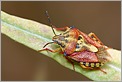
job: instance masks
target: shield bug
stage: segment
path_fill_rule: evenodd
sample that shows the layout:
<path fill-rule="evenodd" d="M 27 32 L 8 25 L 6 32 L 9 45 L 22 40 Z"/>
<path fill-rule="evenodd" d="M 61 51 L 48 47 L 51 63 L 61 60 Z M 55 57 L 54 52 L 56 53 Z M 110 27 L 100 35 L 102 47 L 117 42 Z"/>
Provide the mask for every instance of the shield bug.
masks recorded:
<path fill-rule="evenodd" d="M 67 61 L 70 61 L 73 65 L 73 69 L 74 67 L 73 61 L 77 62 L 82 68 L 90 69 L 94 69 L 98 68 L 99 69 L 105 73 L 107 73 L 100 69 L 100 67 L 104 65 L 106 62 L 110 61 L 111 57 L 108 53 L 107 51 L 108 47 L 105 46 L 94 33 L 92 33 L 88 34 L 88 35 L 82 32 L 73 26 L 69 27 L 57 28 L 53 25 L 47 11 L 46 10 L 46 15 L 47 17 L 53 32 L 55 35 L 52 39 L 53 42 L 50 42 L 44 45 L 44 49 L 40 50 L 39 51 L 39 52 L 43 51 L 47 50 L 45 51 L 55 52 L 59 52 L 63 54 L 65 58 L 69 60 Z M 47 48 L 45 48 L 48 44 L 52 44 L 50 43 L 55 43 L 59 45 L 61 47 L 54 50 L 51 50 Z M 55 27 L 56 30 L 65 31 L 61 33 L 62 34 L 56 35 L 56 34 L 54 30 Z"/>

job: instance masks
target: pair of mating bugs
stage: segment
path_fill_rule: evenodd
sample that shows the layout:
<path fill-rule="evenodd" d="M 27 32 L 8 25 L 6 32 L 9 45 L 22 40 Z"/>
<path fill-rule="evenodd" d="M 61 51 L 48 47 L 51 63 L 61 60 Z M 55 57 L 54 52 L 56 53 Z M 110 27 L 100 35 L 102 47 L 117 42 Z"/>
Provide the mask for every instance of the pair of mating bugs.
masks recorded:
<path fill-rule="evenodd" d="M 46 14 L 51 27 L 52 27 L 52 30 L 55 35 L 52 39 L 53 42 L 50 42 L 43 46 L 44 49 L 40 50 L 39 51 L 39 52 L 43 51 L 58 52 L 62 53 L 66 59 L 70 61 L 73 65 L 73 69 L 74 67 L 74 66 L 73 62 L 77 62 L 82 68 L 91 69 L 100 69 L 102 72 L 107 73 L 99 68 L 104 65 L 107 62 L 111 60 L 109 60 L 110 56 L 109 53 L 107 51 L 108 47 L 105 46 L 94 33 L 86 34 L 77 29 L 78 28 L 70 27 L 56 28 L 52 23 L 47 11 L 46 10 Z M 50 43 L 55 43 L 59 45 L 61 47 L 54 50 L 51 50 L 47 48 L 44 48 L 45 47 L 49 44 L 52 44 Z M 65 31 L 61 33 L 62 34 L 56 35 L 56 34 L 54 30 L 55 27 L 56 30 Z"/>

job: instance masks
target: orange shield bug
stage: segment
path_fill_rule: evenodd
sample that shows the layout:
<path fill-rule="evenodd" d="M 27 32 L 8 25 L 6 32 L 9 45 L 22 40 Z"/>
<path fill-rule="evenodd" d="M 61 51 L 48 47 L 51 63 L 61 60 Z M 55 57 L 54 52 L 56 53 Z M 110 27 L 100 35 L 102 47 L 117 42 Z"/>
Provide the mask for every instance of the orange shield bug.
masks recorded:
<path fill-rule="evenodd" d="M 52 39 L 53 42 L 50 42 L 43 46 L 44 49 L 40 50 L 39 51 L 39 52 L 44 51 L 57 52 L 62 51 L 59 53 L 62 53 L 66 58 L 67 59 L 73 64 L 73 69 L 74 67 L 73 61 L 78 62 L 81 67 L 83 68 L 90 69 L 94 69 L 98 68 L 99 69 L 105 73 L 107 73 L 100 69 L 100 67 L 104 65 L 106 62 L 110 61 L 111 57 L 108 53 L 107 51 L 108 47 L 104 45 L 94 33 L 92 33 L 88 34 L 88 35 L 82 32 L 73 26 L 71 27 L 56 28 L 52 23 L 47 11 L 46 10 L 46 14 L 51 27 L 52 27 L 52 30 L 55 35 Z M 44 48 L 45 47 L 49 44 L 52 44 L 50 43 L 55 43 L 59 45 L 61 47 L 54 50 L 51 50 L 47 48 Z M 57 36 L 54 30 L 54 28 L 57 30 L 62 30 L 60 31 L 64 30 L 65 31 L 58 35 Z"/>

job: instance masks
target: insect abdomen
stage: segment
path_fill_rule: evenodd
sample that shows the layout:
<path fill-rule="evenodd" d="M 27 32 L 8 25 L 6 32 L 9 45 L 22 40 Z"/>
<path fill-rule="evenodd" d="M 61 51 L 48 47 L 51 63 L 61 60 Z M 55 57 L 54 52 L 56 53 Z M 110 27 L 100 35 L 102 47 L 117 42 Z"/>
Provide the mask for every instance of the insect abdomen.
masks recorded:
<path fill-rule="evenodd" d="M 80 62 L 80 64 L 85 65 L 83 66 L 95 68 L 100 67 L 104 64 L 100 62 Z"/>

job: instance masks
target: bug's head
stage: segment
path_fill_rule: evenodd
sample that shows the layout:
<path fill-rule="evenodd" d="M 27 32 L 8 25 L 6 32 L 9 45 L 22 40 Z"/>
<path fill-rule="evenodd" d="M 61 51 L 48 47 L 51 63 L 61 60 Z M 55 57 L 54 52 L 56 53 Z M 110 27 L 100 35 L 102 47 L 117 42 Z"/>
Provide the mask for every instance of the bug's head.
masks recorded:
<path fill-rule="evenodd" d="M 50 42 L 45 45 L 44 46 L 43 48 L 49 44 L 54 43 L 58 43 L 56 44 L 62 45 L 63 44 L 62 41 L 64 41 L 65 37 L 64 39 L 64 35 L 63 37 L 60 33 L 60 35 L 56 35 L 56 34 L 53 27 L 54 27 L 54 26 L 51 21 L 50 17 L 47 11 L 46 10 L 46 15 L 48 19 L 48 21 L 51 27 L 54 34 L 55 35 L 52 39 L 53 42 Z"/>
<path fill-rule="evenodd" d="M 56 43 L 62 47 L 63 49 L 65 47 L 65 43 L 69 41 L 65 39 L 65 36 L 61 35 L 55 35 L 52 39 L 54 43 Z"/>

